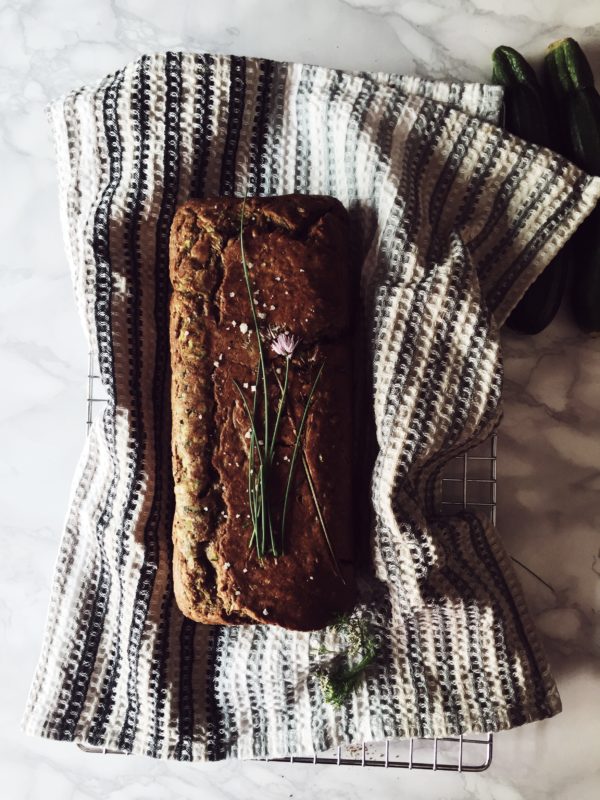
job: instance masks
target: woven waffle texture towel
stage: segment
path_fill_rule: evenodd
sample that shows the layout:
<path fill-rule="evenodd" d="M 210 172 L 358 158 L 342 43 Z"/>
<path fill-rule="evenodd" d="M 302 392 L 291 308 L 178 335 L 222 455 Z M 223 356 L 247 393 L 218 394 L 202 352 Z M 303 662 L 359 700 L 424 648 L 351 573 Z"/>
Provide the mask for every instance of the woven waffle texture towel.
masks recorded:
<path fill-rule="evenodd" d="M 109 403 L 93 425 L 77 469 L 54 578 L 45 636 L 23 723 L 27 733 L 167 758 L 193 760 L 289 755 L 362 740 L 500 730 L 554 715 L 561 709 L 559 696 L 504 547 L 486 516 L 468 512 L 443 517 L 435 512 L 439 472 L 446 462 L 485 438 L 499 422 L 502 376 L 498 329 L 522 294 L 595 205 L 600 183 L 553 153 L 511 136 L 495 125 L 502 97 L 497 87 L 434 82 L 225 55 L 168 53 L 143 57 L 95 85 L 75 91 L 53 103 L 49 111 L 57 152 L 62 222 L 77 302 L 90 347 L 96 352 Z M 295 633 L 269 626 L 208 627 L 184 620 L 173 600 L 170 530 L 174 504 L 170 460 L 168 338 L 168 237 L 175 206 L 191 196 L 242 194 L 318 193 L 335 195 L 348 207 L 363 249 L 361 290 L 376 453 L 371 480 L 372 527 L 359 532 L 371 542 L 372 568 L 364 578 L 357 614 L 378 639 L 377 659 L 346 704 L 338 709 L 324 702 L 317 675 L 324 648 L 340 650 L 347 644 L 339 632 Z"/>

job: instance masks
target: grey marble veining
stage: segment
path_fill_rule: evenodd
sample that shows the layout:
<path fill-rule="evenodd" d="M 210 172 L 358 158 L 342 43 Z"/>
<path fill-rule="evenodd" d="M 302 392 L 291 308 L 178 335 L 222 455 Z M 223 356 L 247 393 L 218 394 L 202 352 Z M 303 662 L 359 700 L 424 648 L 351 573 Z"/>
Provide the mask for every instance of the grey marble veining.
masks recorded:
<path fill-rule="evenodd" d="M 598 4 L 589 0 L 438 0 L 432 3 L 413 0 L 201 0 L 194 2 L 143 0 L 16 0 L 0 3 L 0 192 L 1 196 L 0 233 L 0 374 L 4 377 L 0 401 L 2 504 L 0 527 L 0 764 L 3 796 L 13 800 L 197 798 L 333 797 L 354 800 L 374 792 L 383 799 L 399 796 L 519 800 L 593 798 L 600 792 L 600 623 L 600 340 L 579 334 L 566 308 L 548 330 L 532 339 L 505 333 L 505 413 L 499 440 L 498 520 L 509 551 L 541 577 L 551 589 L 520 568 L 520 576 L 559 684 L 565 710 L 557 718 L 498 735 L 492 769 L 478 776 L 235 763 L 201 766 L 157 763 L 138 758 L 88 756 L 67 744 L 28 739 L 18 729 L 42 635 L 51 577 L 71 479 L 84 437 L 86 346 L 76 314 L 59 224 L 54 159 L 44 109 L 49 99 L 76 86 L 96 80 L 142 52 L 176 48 L 236 53 L 324 64 L 342 68 L 410 72 L 437 77 L 487 80 L 490 51 L 500 43 L 513 44 L 538 62 L 550 40 L 572 34 L 585 46 L 600 79 L 600 20 Z"/>

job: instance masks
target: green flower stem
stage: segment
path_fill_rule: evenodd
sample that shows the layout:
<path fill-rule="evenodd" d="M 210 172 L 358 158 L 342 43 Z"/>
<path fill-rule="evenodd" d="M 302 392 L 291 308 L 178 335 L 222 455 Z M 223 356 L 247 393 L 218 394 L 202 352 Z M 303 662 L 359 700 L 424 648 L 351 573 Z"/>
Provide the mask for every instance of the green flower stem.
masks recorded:
<path fill-rule="evenodd" d="M 248 494 L 252 525 L 252 535 L 249 542 L 249 548 L 251 547 L 255 538 L 256 534 L 258 510 L 258 503 L 257 486 L 254 468 L 254 449 L 256 438 L 252 429 L 249 451 L 248 480 Z M 257 398 L 261 367 L 258 364 L 254 388 L 254 392 L 252 414 L 252 419 L 255 424 L 256 416 Z"/>
<path fill-rule="evenodd" d="M 333 561 L 336 572 L 345 585 L 345 580 L 343 576 L 332 546 L 318 500 L 314 484 L 308 463 L 304 452 L 302 449 L 302 461 L 305 473 L 317 515 L 327 546 Z M 295 437 L 297 434 L 297 430 L 294 421 L 289 417 Z M 276 379 L 283 394 L 283 386 L 277 374 Z"/>
<path fill-rule="evenodd" d="M 240 225 L 240 251 L 243 270 L 257 340 L 257 344 L 259 355 L 260 366 L 262 373 L 264 408 L 264 428 L 265 444 L 269 441 L 268 389 L 265 362 L 260 332 L 249 275 L 248 267 L 243 239 L 243 231 L 246 197 L 244 197 L 241 208 Z"/>
<path fill-rule="evenodd" d="M 242 400 L 243 405 L 249 419 L 251 427 L 251 434 L 256 438 L 257 442 L 259 441 L 257 435 L 253 417 L 242 389 L 236 379 L 233 379 L 233 383 L 239 393 Z M 261 466 L 263 462 L 261 453 L 260 446 L 257 446 L 256 449 Z"/>
<path fill-rule="evenodd" d="M 260 535 L 261 533 L 260 543 L 259 558 L 263 556 L 265 552 L 266 546 L 267 511 L 267 493 L 265 484 L 266 482 L 265 465 L 261 463 L 260 472 L 260 478 L 259 478 L 261 489 L 261 518 Z"/>
<path fill-rule="evenodd" d="M 288 478 L 284 499 L 281 528 L 281 547 L 283 553 L 284 545 L 284 539 L 286 518 L 289 498 L 300 441 L 310 405 L 313 396 L 324 367 L 324 361 L 319 369 L 308 396 L 297 432 L 293 449 Z"/>
<path fill-rule="evenodd" d="M 260 468 L 259 475 L 258 490 L 262 496 L 260 505 L 262 510 L 264 510 L 265 497 L 264 496 L 263 471 L 263 460 L 255 425 L 255 422 L 242 389 L 237 380 L 233 379 L 234 385 L 238 391 L 242 400 L 243 405 L 249 420 L 251 428 L 251 438 L 250 447 L 252 451 L 252 457 L 253 459 L 255 449 L 258 457 Z M 250 496 L 249 501 L 250 505 L 251 517 L 253 524 L 253 535 L 251 542 L 257 533 L 258 523 L 258 518 L 253 512 L 254 505 Z M 251 472 L 254 468 L 253 460 L 249 460 L 249 483 L 252 476 Z M 260 559 L 263 556 L 259 544 L 259 540 L 257 535 L 257 551 Z M 253 447 L 253 440 L 257 441 L 256 447 Z"/>
<path fill-rule="evenodd" d="M 271 546 L 271 552 L 276 558 L 278 555 L 277 547 L 275 543 L 274 532 L 271 515 L 271 510 L 269 505 L 268 508 L 268 522 L 270 538 Z"/>
<path fill-rule="evenodd" d="M 256 526 L 256 513 L 255 490 L 253 475 L 254 447 L 253 444 L 255 435 L 251 434 L 251 439 L 249 451 L 248 487 L 248 494 L 250 511 L 252 526 L 252 535 L 250 540 L 249 547 L 253 543 Z"/>
<path fill-rule="evenodd" d="M 314 485 L 308 464 L 304 452 L 302 452 L 302 460 L 305 472 L 313 500 L 320 525 L 337 574 L 341 580 L 345 585 L 345 580 L 340 569 L 330 540 L 327 531 L 326 527 L 318 501 Z"/>
<path fill-rule="evenodd" d="M 279 430 L 283 409 L 285 405 L 288 385 L 289 371 L 290 358 L 286 357 L 285 374 L 284 381 L 282 386 L 277 375 L 276 376 L 281 392 L 276 419 L 273 431 L 272 439 L 269 450 L 269 460 L 272 462 L 277 437 Z"/>
<path fill-rule="evenodd" d="M 273 429 L 272 438 L 269 446 L 268 440 L 265 440 L 266 456 L 267 463 L 271 468 L 273 460 L 277 436 L 278 436 L 283 410 L 286 401 L 289 372 L 289 365 L 290 359 L 286 357 L 285 375 L 283 387 L 280 385 L 281 393 L 276 417 Z M 271 546 L 271 551 L 275 557 L 278 555 L 274 534 L 270 508 L 269 507 L 268 521 Z"/>
<path fill-rule="evenodd" d="M 246 257 L 243 237 L 244 229 L 244 219 L 246 196 L 242 202 L 240 221 L 240 252 L 243 271 L 257 342 L 259 357 L 259 371 L 262 377 L 262 389 L 264 413 L 263 427 L 264 431 L 264 459 L 262 454 L 253 419 L 252 425 L 256 439 L 256 449 L 259 456 L 260 464 L 258 488 L 260 496 L 260 539 L 258 533 L 258 524 L 255 525 L 257 554 L 260 561 L 264 555 L 266 543 L 266 528 L 270 523 L 267 511 L 267 493 L 269 460 L 268 456 L 269 430 L 269 398 L 266 367 L 262 342 L 249 274 L 249 269 Z"/>
<path fill-rule="evenodd" d="M 260 502 L 259 495 L 259 486 L 255 476 L 255 472 L 249 476 L 251 480 L 249 491 L 249 497 L 250 511 L 252 526 L 252 534 L 249 541 L 248 546 L 250 548 L 256 539 L 258 520 Z"/>
<path fill-rule="evenodd" d="M 278 555 L 274 533 L 271 504 L 269 496 L 270 473 L 274 457 L 276 444 L 287 399 L 290 356 L 286 358 L 285 375 L 283 386 L 276 375 L 281 393 L 274 425 L 271 432 L 269 409 L 269 391 L 265 356 L 252 289 L 244 244 L 244 219 L 246 200 L 245 196 L 241 205 L 240 225 L 240 252 L 243 271 L 257 343 L 259 360 L 256 377 L 252 412 L 238 382 L 234 380 L 251 426 L 249 452 L 248 493 L 252 531 L 248 547 L 256 546 L 258 559 L 262 562 L 267 550 L 267 535 L 270 542 L 270 551 L 274 556 Z M 324 362 L 319 369 L 308 396 L 295 437 L 283 505 L 281 527 L 281 553 L 283 553 L 284 535 L 288 505 L 301 438 L 310 405 L 323 369 Z M 342 577 L 329 540 L 306 459 L 302 450 L 303 463 L 321 526 L 338 574 Z M 258 387 L 262 382 L 263 426 L 264 443 L 259 439 L 257 431 Z M 255 456 L 258 460 L 258 470 L 255 464 Z"/>

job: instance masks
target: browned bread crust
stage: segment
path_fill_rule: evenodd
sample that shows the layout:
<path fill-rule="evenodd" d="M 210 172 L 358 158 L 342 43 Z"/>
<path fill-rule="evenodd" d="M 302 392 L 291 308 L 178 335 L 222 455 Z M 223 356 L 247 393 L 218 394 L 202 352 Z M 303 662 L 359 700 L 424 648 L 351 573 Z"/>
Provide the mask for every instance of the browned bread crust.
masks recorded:
<path fill-rule="evenodd" d="M 244 243 L 269 370 L 283 370 L 284 360 L 271 350 L 267 330 L 289 331 L 302 339 L 290 365 L 289 401 L 276 448 L 269 494 L 280 509 L 294 438 L 294 431 L 319 366 L 325 364 L 306 422 L 303 451 L 342 577 L 329 551 L 302 463 L 298 459 L 287 522 L 283 556 L 267 556 L 260 565 L 253 547 L 248 546 L 251 533 L 248 497 L 248 420 L 234 381 L 240 383 L 251 402 L 258 352 L 241 259 L 239 235 L 241 200 L 236 197 L 189 201 L 178 209 L 171 230 L 170 267 L 173 292 L 170 309 L 170 335 L 172 378 L 172 451 L 176 506 L 173 530 L 175 595 L 183 614 L 198 622 L 220 624 L 264 623 L 302 630 L 318 629 L 352 607 L 355 597 L 352 530 L 352 384 L 350 323 L 351 283 L 347 212 L 338 201 L 330 197 L 291 195 L 247 200 L 244 219 Z M 275 410 L 279 391 L 272 379 L 271 408 Z"/>

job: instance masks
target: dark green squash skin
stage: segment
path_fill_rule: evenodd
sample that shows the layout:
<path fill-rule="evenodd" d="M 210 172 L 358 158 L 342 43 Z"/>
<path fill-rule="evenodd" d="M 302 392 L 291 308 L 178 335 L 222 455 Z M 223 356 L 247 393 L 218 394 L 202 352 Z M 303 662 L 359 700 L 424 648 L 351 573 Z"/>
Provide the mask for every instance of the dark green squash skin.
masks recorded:
<path fill-rule="evenodd" d="M 568 38 L 550 45 L 545 61 L 545 68 L 551 90 L 553 94 L 557 118 L 563 119 L 563 153 L 588 174 L 600 175 L 600 96 L 594 86 L 593 73 L 582 49 L 573 39 Z M 600 205 L 596 207 L 572 237 L 571 244 L 573 255 L 573 274 L 571 301 L 575 320 L 582 330 L 589 333 L 600 333 Z"/>
<path fill-rule="evenodd" d="M 492 78 L 494 82 L 503 86 L 505 90 L 504 103 L 504 125 L 507 130 L 528 141 L 555 149 L 557 138 L 553 128 L 545 97 L 532 68 L 519 52 L 507 46 L 500 46 L 492 54 L 493 70 Z M 530 335 L 539 333 L 551 323 L 560 307 L 569 266 L 569 249 L 563 249 L 528 289 L 507 320 L 507 326 L 517 332 Z"/>

